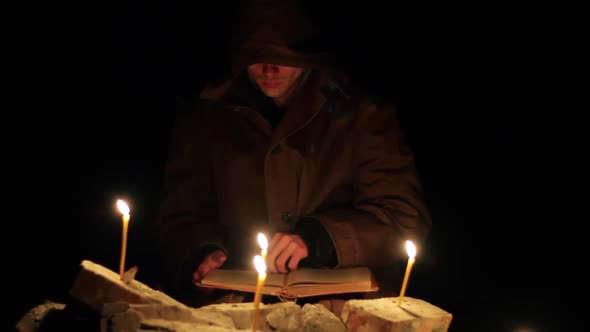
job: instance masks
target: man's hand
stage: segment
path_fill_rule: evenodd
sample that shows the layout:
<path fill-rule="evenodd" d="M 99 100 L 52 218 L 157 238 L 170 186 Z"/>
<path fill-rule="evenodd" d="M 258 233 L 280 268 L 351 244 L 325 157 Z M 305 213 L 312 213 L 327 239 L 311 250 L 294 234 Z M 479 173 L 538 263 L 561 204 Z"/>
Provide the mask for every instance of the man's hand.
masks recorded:
<path fill-rule="evenodd" d="M 267 267 L 270 272 L 275 272 L 286 273 L 291 270 L 296 270 L 300 261 L 308 256 L 308 248 L 305 242 L 299 235 L 290 233 L 279 233 L 274 234 L 269 244 L 269 249 L 266 257 Z"/>
<path fill-rule="evenodd" d="M 208 255 L 198 267 L 196 271 L 192 275 L 193 280 L 200 282 L 209 272 L 222 266 L 227 259 L 226 254 L 221 250 L 216 250 Z"/>

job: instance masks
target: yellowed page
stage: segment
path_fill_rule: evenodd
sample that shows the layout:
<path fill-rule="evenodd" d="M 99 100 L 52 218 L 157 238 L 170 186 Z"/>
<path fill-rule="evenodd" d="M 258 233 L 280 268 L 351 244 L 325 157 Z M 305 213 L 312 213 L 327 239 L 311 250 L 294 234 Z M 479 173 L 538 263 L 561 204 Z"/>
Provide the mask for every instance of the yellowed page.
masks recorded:
<path fill-rule="evenodd" d="M 372 277 L 370 270 L 365 267 L 356 267 L 352 268 L 328 269 L 310 269 L 308 268 L 300 269 L 291 272 L 288 281 L 288 285 L 291 286 L 301 284 L 359 284 L 359 288 L 365 288 L 369 289 L 371 287 Z"/>
<path fill-rule="evenodd" d="M 206 277 L 202 280 L 201 284 L 205 286 L 218 287 L 230 287 L 238 285 L 248 286 L 255 289 L 258 277 L 258 272 L 251 270 L 233 270 L 215 269 L 207 274 Z M 283 285 L 285 274 L 269 273 L 265 281 L 265 285 L 270 287 L 271 286 L 280 287 Z"/>
<path fill-rule="evenodd" d="M 316 296 L 333 294 L 350 293 L 357 293 L 373 292 L 378 290 L 378 286 L 375 284 L 368 284 L 370 285 L 355 283 L 346 283 L 344 284 L 297 284 L 290 287 L 288 293 L 297 298 L 312 296 Z"/>

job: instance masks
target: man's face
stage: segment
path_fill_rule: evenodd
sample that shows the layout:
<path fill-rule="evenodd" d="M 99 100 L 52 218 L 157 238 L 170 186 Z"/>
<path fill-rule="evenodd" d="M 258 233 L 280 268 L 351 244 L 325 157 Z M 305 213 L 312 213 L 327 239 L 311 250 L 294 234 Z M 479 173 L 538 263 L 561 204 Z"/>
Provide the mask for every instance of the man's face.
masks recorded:
<path fill-rule="evenodd" d="M 285 102 L 293 88 L 294 84 L 302 73 L 303 69 L 298 67 L 293 67 L 262 63 L 259 63 L 248 66 L 248 74 L 257 84 L 262 91 L 269 97 L 274 99 L 277 104 L 281 105 Z"/>

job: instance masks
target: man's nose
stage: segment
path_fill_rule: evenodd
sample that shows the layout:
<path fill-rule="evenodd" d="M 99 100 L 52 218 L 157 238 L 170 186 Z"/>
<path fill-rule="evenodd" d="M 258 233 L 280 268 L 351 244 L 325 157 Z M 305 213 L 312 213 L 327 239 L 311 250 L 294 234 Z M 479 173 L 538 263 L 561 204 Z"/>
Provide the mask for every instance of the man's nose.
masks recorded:
<path fill-rule="evenodd" d="M 263 74 L 271 74 L 278 73 L 279 71 L 279 66 L 272 64 L 263 64 L 262 69 Z"/>

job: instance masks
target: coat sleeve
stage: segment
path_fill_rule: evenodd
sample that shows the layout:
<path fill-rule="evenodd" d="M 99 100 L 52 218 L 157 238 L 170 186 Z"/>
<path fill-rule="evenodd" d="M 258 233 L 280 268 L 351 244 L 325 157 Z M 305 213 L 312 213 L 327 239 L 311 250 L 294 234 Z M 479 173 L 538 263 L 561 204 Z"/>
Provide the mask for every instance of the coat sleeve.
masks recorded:
<path fill-rule="evenodd" d="M 415 168 L 413 155 L 403 138 L 394 108 L 389 105 L 365 105 L 360 108 L 357 128 L 358 138 L 353 157 L 353 171 L 354 199 L 351 207 L 323 211 L 315 216 L 323 225 L 329 234 L 336 250 L 339 267 L 364 265 L 377 267 L 394 263 L 402 259 L 407 259 L 405 248 L 405 240 L 412 240 L 419 249 L 431 228 L 431 220 L 423 198 L 422 187 Z"/>
<path fill-rule="evenodd" d="M 212 181 L 212 166 L 206 138 L 207 133 L 203 129 L 202 118 L 197 111 L 185 112 L 178 113 L 171 135 L 168 158 L 165 168 L 161 201 L 155 227 L 156 250 L 159 257 L 165 282 L 169 283 L 173 289 L 189 283 L 192 277 L 192 273 L 202 259 L 206 251 L 210 251 L 214 248 L 224 249 L 223 240 L 223 231 L 217 217 L 216 195 Z"/>

